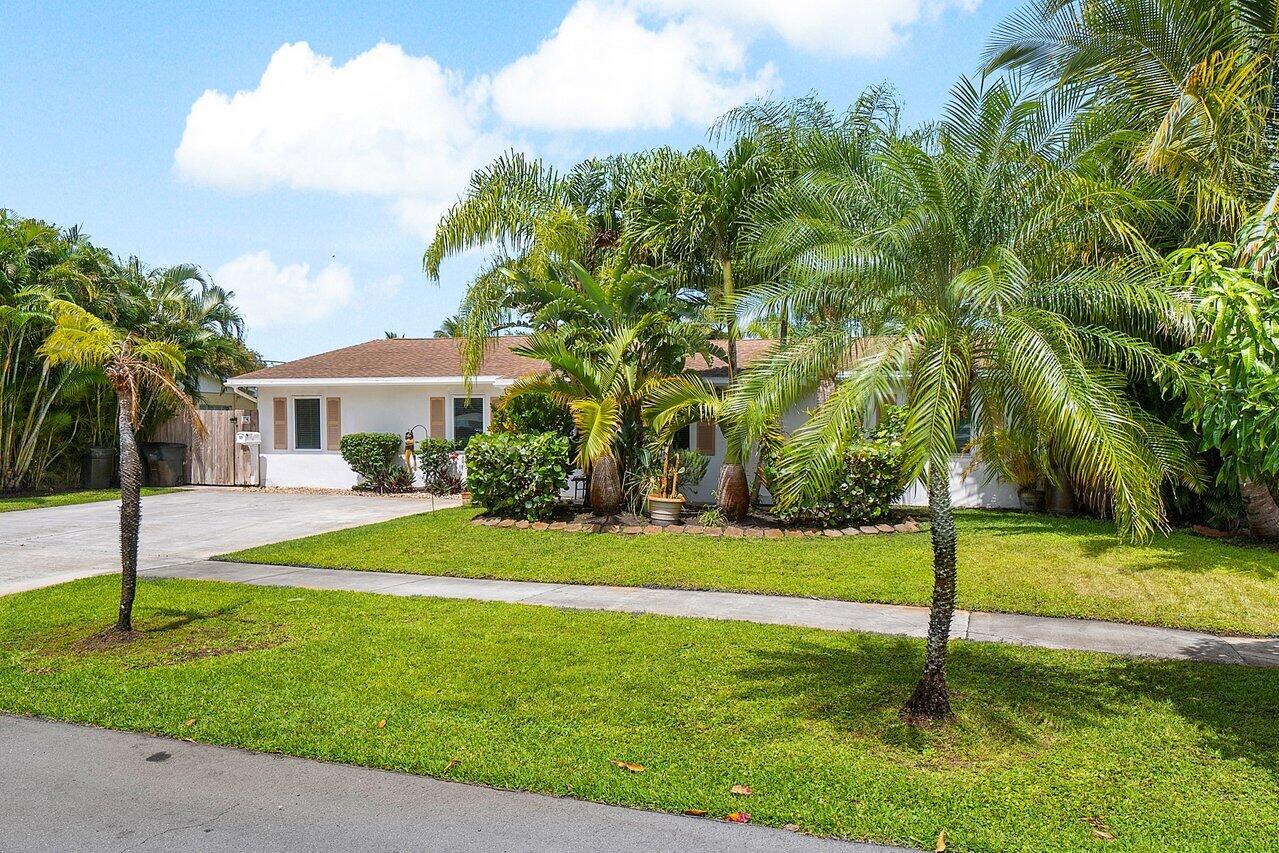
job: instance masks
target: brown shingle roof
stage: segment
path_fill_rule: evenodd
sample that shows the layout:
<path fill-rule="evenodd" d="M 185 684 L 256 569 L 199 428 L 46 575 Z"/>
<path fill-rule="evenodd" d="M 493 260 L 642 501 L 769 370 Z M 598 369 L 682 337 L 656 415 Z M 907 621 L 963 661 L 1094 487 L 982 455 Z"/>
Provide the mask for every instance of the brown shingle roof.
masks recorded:
<path fill-rule="evenodd" d="M 320 380 L 369 378 L 452 377 L 461 375 L 460 340 L 456 338 L 383 338 L 264 368 L 232 379 L 235 384 L 251 385 L 258 380 L 286 379 L 291 380 Z M 525 336 L 502 337 L 486 354 L 478 375 L 513 378 L 537 372 L 547 367 L 545 362 L 516 355 L 509 350 L 526 342 Z M 742 340 L 737 343 L 739 366 L 746 367 L 765 352 L 775 342 L 766 340 Z M 708 368 L 705 358 L 695 356 L 688 359 L 686 367 L 708 377 L 726 376 L 726 365 L 717 357 Z"/>

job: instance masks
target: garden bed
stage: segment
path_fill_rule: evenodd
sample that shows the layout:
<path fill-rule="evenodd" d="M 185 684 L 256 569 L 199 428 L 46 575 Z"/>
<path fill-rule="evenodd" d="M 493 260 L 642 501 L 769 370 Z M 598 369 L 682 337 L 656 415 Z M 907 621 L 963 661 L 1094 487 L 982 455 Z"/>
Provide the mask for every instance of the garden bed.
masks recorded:
<path fill-rule="evenodd" d="M 707 525 L 692 523 L 657 525 L 648 518 L 627 513 L 602 519 L 588 512 L 572 513 L 561 512 L 553 521 L 532 521 L 481 515 L 472 519 L 471 525 L 491 527 L 598 534 L 603 533 L 623 535 L 675 535 L 738 538 L 780 539 L 824 536 L 830 538 L 900 533 L 918 533 L 922 528 L 913 515 L 894 516 L 876 523 L 836 528 L 797 527 L 784 525 L 772 517 L 754 514 L 740 522 L 721 525 Z"/>

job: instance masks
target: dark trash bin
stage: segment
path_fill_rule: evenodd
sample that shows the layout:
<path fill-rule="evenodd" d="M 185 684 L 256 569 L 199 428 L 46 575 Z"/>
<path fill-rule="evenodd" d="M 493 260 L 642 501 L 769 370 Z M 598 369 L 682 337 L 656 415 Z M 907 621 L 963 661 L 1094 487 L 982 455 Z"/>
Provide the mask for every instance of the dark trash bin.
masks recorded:
<path fill-rule="evenodd" d="M 184 457 L 188 445 L 182 443 L 168 442 L 151 442 L 142 444 L 140 448 L 143 460 L 144 476 L 144 485 L 156 487 L 168 487 L 180 485 L 184 482 Z"/>
<path fill-rule="evenodd" d="M 114 448 L 106 447 L 91 447 L 86 450 L 82 460 L 82 487 L 86 489 L 108 489 L 114 485 L 117 459 L 117 453 Z"/>

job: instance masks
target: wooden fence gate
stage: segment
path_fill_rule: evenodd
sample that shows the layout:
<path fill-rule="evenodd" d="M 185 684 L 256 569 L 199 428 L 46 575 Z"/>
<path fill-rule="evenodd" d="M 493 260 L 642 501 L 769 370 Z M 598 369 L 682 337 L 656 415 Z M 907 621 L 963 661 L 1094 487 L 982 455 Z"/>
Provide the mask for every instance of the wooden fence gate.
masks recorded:
<path fill-rule="evenodd" d="M 154 436 L 155 441 L 179 442 L 187 445 L 185 468 L 186 481 L 191 484 L 253 486 L 259 484 L 259 449 L 257 445 L 236 445 L 236 432 L 256 432 L 258 428 L 258 412 L 249 410 L 226 410 L 202 409 L 197 412 L 207 434 L 199 438 L 192 427 L 184 421 L 174 420 L 163 425 Z"/>

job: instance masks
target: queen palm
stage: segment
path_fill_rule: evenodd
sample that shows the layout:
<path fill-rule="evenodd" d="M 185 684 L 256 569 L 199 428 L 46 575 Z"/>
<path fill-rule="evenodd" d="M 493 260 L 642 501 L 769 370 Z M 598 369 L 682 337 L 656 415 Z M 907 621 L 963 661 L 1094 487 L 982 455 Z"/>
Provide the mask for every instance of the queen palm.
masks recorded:
<path fill-rule="evenodd" d="M 938 127 L 911 138 L 885 136 L 870 158 L 816 157 L 810 170 L 771 203 L 771 223 L 759 234 L 758 249 L 766 261 L 786 264 L 790 285 L 776 293 L 839 320 L 781 348 L 743 376 L 737 392 L 763 409 L 784 408 L 812 393 L 821 377 L 839 372 L 844 379 L 805 425 L 793 433 L 780 457 L 774 492 L 782 503 L 827 490 L 838 470 L 844 446 L 864 429 L 864 414 L 883 398 L 899 396 L 908 408 L 902 437 L 907 475 L 924 479 L 929 497 L 934 580 L 923 674 L 903 710 L 904 719 L 917 724 L 951 717 L 945 657 L 955 602 L 957 533 L 951 509 L 950 466 L 960 420 L 971 418 L 981 451 L 981 436 L 1036 433 L 1045 436 L 1061 474 L 1086 488 L 1104 491 L 1122 532 L 1142 538 L 1163 523 L 1160 484 L 1187 464 L 1188 454 L 1171 431 L 1144 414 L 1125 393 L 1127 380 L 1178 371 L 1154 339 L 1188 332 L 1185 306 L 1135 263 L 1099 263 L 1131 241 L 1132 223 L 1160 213 L 1137 193 L 1101 181 L 1090 164 L 1097 144 L 1062 122 L 1066 107 L 1025 98 L 1015 85 L 1000 81 L 983 90 L 963 80 Z"/>
<path fill-rule="evenodd" d="M 203 430 L 191 400 L 174 379 L 184 371 L 184 353 L 178 345 L 170 341 L 143 338 L 122 330 L 73 303 L 63 300 L 55 300 L 48 306 L 56 324 L 39 350 L 51 366 L 65 365 L 89 371 L 101 371 L 116 393 L 120 455 L 121 511 L 120 531 L 122 580 L 120 602 L 113 631 L 127 635 L 133 631 L 132 614 L 136 585 L 142 467 L 135 434 L 139 416 L 139 398 L 144 391 L 163 396 L 173 401 L 198 429 Z"/>

